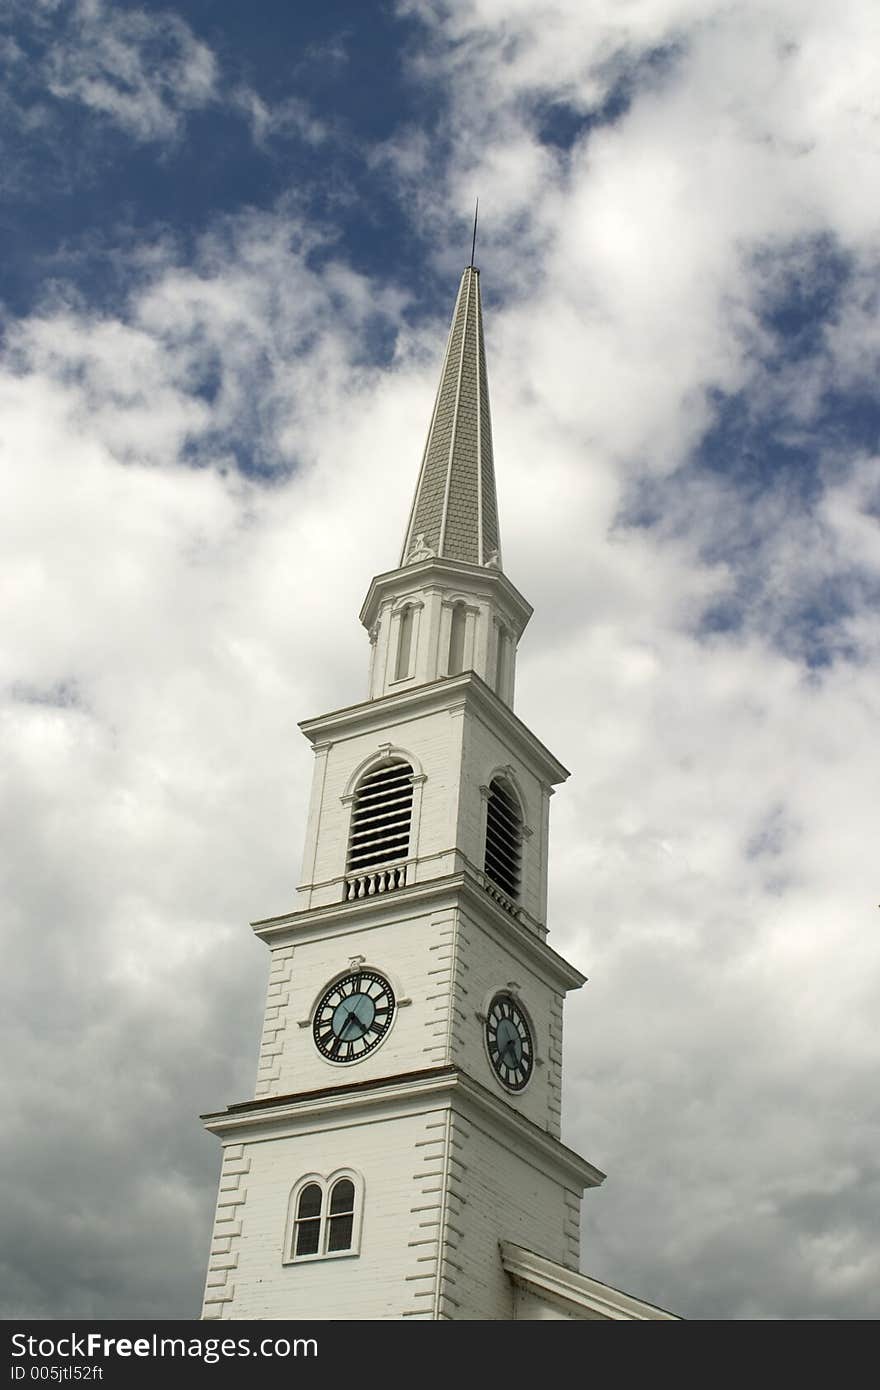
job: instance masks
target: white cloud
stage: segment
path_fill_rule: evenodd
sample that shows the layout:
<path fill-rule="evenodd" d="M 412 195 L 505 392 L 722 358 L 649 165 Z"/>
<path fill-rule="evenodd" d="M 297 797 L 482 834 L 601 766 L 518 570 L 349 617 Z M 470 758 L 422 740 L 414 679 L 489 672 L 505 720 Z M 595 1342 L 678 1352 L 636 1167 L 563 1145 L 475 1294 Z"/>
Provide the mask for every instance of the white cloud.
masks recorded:
<path fill-rule="evenodd" d="M 308 144 L 315 145 L 322 143 L 327 137 L 328 131 L 326 122 L 317 118 L 305 101 L 297 97 L 291 97 L 273 104 L 266 101 L 250 86 L 242 86 L 233 93 L 233 101 L 244 113 L 250 124 L 254 143 L 264 147 L 271 138 L 296 135 Z"/>
<path fill-rule="evenodd" d="M 758 419 L 809 432 L 827 387 L 864 383 L 874 340 L 876 214 L 864 193 L 877 142 L 867 6 L 666 4 L 483 4 L 419 11 L 437 22 L 425 63 L 452 98 L 453 157 L 428 190 L 421 182 L 425 143 L 412 133 L 392 167 L 424 227 L 479 190 L 490 371 L 506 570 L 537 608 L 520 656 L 519 713 L 575 773 L 553 802 L 552 943 L 593 977 L 567 1011 L 568 1139 L 610 1172 L 607 1188 L 586 1198 L 585 1266 L 594 1273 L 689 1314 L 719 1316 L 874 1316 L 878 1280 L 870 1213 L 876 1190 L 876 745 L 878 672 L 876 459 L 862 446 L 823 447 L 817 495 L 683 468 L 714 416 L 714 391 L 743 394 Z M 435 384 L 443 326 L 403 327 L 403 292 L 382 291 L 337 259 L 315 269 L 319 232 L 285 209 L 218 222 L 188 266 L 161 245 L 141 255 L 138 286 L 114 315 L 60 304 L 12 327 L 0 388 L 3 581 L 13 614 L 2 712 L 8 904 L 14 937 L 3 982 L 8 1053 L 28 1066 L 12 1106 L 36 1197 L 9 1190 L 4 1205 L 20 1215 L 12 1313 L 129 1315 L 168 1310 L 169 1250 L 181 1267 L 177 1307 L 198 1296 L 216 1156 L 194 1113 L 248 1094 L 254 1073 L 264 960 L 243 922 L 291 905 L 311 768 L 294 721 L 362 695 L 368 651 L 355 616 L 370 576 L 395 561 Z M 762 311 L 795 267 L 809 278 L 818 237 L 834 245 L 855 272 L 800 370 L 785 363 Z M 675 58 L 637 81 L 628 114 L 557 152 L 537 140 L 538 102 L 596 103 L 648 50 L 675 43 Z M 54 1212 L 47 1146 L 77 1160 L 73 1204 L 59 1261 L 41 1206 Z M 798 611 L 830 595 L 827 666 L 809 667 L 793 633 Z M 181 112 L 161 86 L 156 100 L 112 113 L 135 131 L 173 130 Z M 399 332 L 391 368 L 364 365 L 364 339 L 376 311 Z M 650 486 L 658 521 L 637 527 L 621 519 L 640 486 Z M 733 629 L 706 628 L 705 611 L 737 594 L 742 612 Z M 104 47 L 94 69 L 68 69 L 77 100 L 117 59 Z M 72 1269 L 87 1247 L 90 1271 L 53 1285 L 51 1270 Z M 132 86 L 140 93 L 140 46 L 127 30 Z M 152 1231 L 158 1183 L 169 1224 Z"/>
<path fill-rule="evenodd" d="M 115 122 L 131 136 L 141 141 L 166 140 L 177 135 L 185 112 L 205 105 L 215 98 L 217 67 L 211 48 L 196 38 L 189 26 L 172 11 L 125 10 L 101 0 L 78 0 L 65 34 L 50 46 L 46 58 L 48 88 L 53 95 L 78 102 Z"/>

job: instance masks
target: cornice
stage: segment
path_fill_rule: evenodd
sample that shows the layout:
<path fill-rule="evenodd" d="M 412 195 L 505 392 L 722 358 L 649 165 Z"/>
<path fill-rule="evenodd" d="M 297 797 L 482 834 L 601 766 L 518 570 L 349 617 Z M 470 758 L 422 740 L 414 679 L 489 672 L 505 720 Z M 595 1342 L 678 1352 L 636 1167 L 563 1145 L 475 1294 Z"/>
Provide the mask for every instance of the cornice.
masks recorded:
<path fill-rule="evenodd" d="M 392 922 L 413 912 L 441 904 L 455 905 L 460 902 L 476 915 L 485 915 L 495 935 L 503 939 L 509 948 L 516 949 L 535 970 L 566 990 L 581 988 L 587 978 L 534 933 L 501 908 L 468 873 L 460 873 L 411 885 L 374 897 L 316 907 L 253 922 L 252 928 L 257 936 L 268 944 L 281 945 L 298 940 L 333 935 L 340 929 L 359 930 Z"/>
<path fill-rule="evenodd" d="M 606 1320 L 681 1320 L 679 1316 L 645 1302 L 579 1272 L 568 1269 L 541 1255 L 509 1242 L 500 1242 L 500 1253 L 504 1269 L 515 1281 L 540 1296 L 548 1295 L 563 1302 L 585 1308 Z"/>
<path fill-rule="evenodd" d="M 392 1107 L 398 1114 L 417 1113 L 432 1105 L 457 1104 L 482 1117 L 494 1135 L 503 1136 L 515 1151 L 540 1161 L 544 1168 L 552 1168 L 564 1178 L 589 1188 L 602 1184 L 605 1174 L 482 1086 L 458 1067 L 442 1067 L 349 1085 L 234 1104 L 225 1111 L 201 1116 L 207 1130 L 231 1142 L 260 1141 L 293 1135 L 311 1120 L 325 1127 L 331 1114 L 342 1123 L 368 1121 L 377 1117 L 374 1112 Z"/>
<path fill-rule="evenodd" d="M 545 782 L 555 785 L 568 779 L 569 771 L 475 672 L 469 671 L 454 677 L 449 677 L 346 707 L 300 722 L 299 728 L 314 746 L 329 738 L 339 739 L 383 728 L 397 718 L 419 717 L 445 709 L 461 702 L 501 728 L 512 746 Z"/>
<path fill-rule="evenodd" d="M 419 588 L 429 588 L 444 585 L 488 597 L 494 597 L 508 609 L 521 634 L 535 610 L 500 569 L 437 557 L 430 557 L 422 561 L 382 573 L 372 579 L 359 616 L 362 624 L 369 630 L 374 623 L 379 602 L 384 593 L 406 592 Z"/>

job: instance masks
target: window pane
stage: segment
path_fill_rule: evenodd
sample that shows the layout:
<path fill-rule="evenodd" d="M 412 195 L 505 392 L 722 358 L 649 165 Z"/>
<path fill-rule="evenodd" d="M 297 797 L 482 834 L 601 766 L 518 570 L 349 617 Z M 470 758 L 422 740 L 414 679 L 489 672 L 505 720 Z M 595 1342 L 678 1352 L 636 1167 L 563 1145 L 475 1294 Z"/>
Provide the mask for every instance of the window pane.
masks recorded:
<path fill-rule="evenodd" d="M 320 1228 L 320 1219 L 309 1219 L 297 1223 L 295 1256 L 309 1255 L 318 1253 Z"/>
<path fill-rule="evenodd" d="M 353 1212 L 354 1203 L 354 1185 L 349 1179 L 341 1179 L 335 1183 L 331 1194 L 330 1211 L 331 1215 Z"/>
<path fill-rule="evenodd" d="M 320 1185 L 312 1183 L 306 1186 L 301 1193 L 298 1204 L 297 1213 L 297 1218 L 313 1218 L 321 1216 L 322 1192 Z"/>
<path fill-rule="evenodd" d="M 353 1228 L 353 1214 L 337 1216 L 331 1216 L 329 1223 L 329 1232 L 328 1251 L 336 1251 L 350 1249 L 351 1245 Z"/>

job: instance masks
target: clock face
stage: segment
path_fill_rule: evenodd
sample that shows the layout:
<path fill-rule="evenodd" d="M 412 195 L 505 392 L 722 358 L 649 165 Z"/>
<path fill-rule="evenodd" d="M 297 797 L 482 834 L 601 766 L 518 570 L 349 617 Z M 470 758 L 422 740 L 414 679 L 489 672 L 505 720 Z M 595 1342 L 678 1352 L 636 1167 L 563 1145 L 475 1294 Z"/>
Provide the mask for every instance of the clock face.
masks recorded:
<path fill-rule="evenodd" d="M 507 1088 L 516 1091 L 523 1089 L 530 1078 L 534 1061 L 534 1047 L 530 1029 L 524 1014 L 513 996 L 502 993 L 495 996 L 489 1008 L 486 1024 L 486 1042 L 491 1064 L 498 1077 Z"/>
<path fill-rule="evenodd" d="M 314 1015 L 313 1034 L 316 1045 L 322 1054 L 334 1063 L 358 1062 L 379 1044 L 387 1032 L 393 1019 L 395 1002 L 392 986 L 381 976 L 373 971 L 358 971 L 350 974 L 330 986 L 321 998 Z"/>

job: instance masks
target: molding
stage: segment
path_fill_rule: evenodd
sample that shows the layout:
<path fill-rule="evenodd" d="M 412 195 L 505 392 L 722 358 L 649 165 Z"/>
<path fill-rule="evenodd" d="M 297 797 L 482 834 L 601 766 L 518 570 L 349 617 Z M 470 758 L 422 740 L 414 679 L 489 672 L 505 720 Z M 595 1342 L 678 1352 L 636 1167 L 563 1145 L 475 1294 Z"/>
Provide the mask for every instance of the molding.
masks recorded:
<path fill-rule="evenodd" d="M 554 1172 L 562 1182 L 582 1188 L 600 1186 L 605 1174 L 517 1111 L 508 1102 L 492 1095 L 485 1087 L 457 1067 L 447 1066 L 349 1085 L 342 1084 L 310 1092 L 261 1099 L 233 1104 L 224 1112 L 201 1116 L 207 1130 L 233 1143 L 263 1141 L 292 1136 L 311 1122 L 318 1129 L 327 1128 L 330 1114 L 339 1125 L 363 1123 L 386 1118 L 389 1106 L 399 1114 L 419 1113 L 427 1108 L 467 1108 L 475 1122 L 482 1120 L 490 1134 L 546 1172 Z"/>
<path fill-rule="evenodd" d="M 427 776 L 423 771 L 421 761 L 407 749 L 386 741 L 360 761 L 348 778 L 343 792 L 340 796 L 340 801 L 344 804 L 349 804 L 353 799 L 360 781 L 374 766 L 377 770 L 383 763 L 399 761 L 409 764 L 413 771 L 413 785 L 427 780 Z"/>
<path fill-rule="evenodd" d="M 409 888 L 426 887 L 435 876 L 437 881 L 447 881 L 451 876 L 450 871 L 433 876 L 426 872 L 431 861 L 452 861 L 462 867 L 452 872 L 464 875 L 496 904 L 500 904 L 503 897 L 511 905 L 504 914 L 504 921 L 514 919 L 542 941 L 546 941 L 548 930 L 547 924 L 532 915 L 523 905 L 508 898 L 489 876 L 458 848 L 452 847 L 419 856 L 417 838 L 411 841 L 411 854 L 404 860 L 394 861 L 393 867 L 405 868 L 410 879 Z M 344 885 L 350 874 L 346 872 L 324 880 L 306 880 L 298 885 L 297 893 L 331 890 L 338 894 L 331 901 L 301 910 L 306 913 L 352 902 L 345 896 Z M 415 814 L 415 800 L 420 794 L 421 784 L 416 780 L 414 784 L 414 818 Z M 269 921 L 286 919 L 294 914 L 276 914 L 275 918 L 262 920 Z M 426 871 L 421 877 L 415 876 L 420 869 Z M 262 923 L 250 923 L 255 928 Z"/>
<path fill-rule="evenodd" d="M 517 1245 L 501 1241 L 499 1246 L 503 1268 L 514 1281 L 538 1297 L 585 1309 L 604 1320 L 682 1320 L 678 1315 L 636 1298 L 577 1271 L 568 1269 L 549 1259 Z"/>
<path fill-rule="evenodd" d="M 465 596 L 458 594 L 441 597 L 441 607 L 451 609 L 457 607 L 462 607 L 468 613 L 475 614 L 479 614 L 481 610 L 479 606 L 468 601 Z"/>
<path fill-rule="evenodd" d="M 587 978 L 530 929 L 502 909 L 469 874 L 463 872 L 397 889 L 393 892 L 357 900 L 316 907 L 251 923 L 256 935 L 270 945 L 292 944 L 306 935 L 312 940 L 333 935 L 338 931 L 355 930 L 410 920 L 414 912 L 434 909 L 439 906 L 462 906 L 474 916 L 482 916 L 484 928 L 504 941 L 506 948 L 516 950 L 537 972 L 563 991 L 581 987 Z"/>
<path fill-rule="evenodd" d="M 386 695 L 300 722 L 299 727 L 310 742 L 328 739 L 334 742 L 344 738 L 386 728 L 393 721 L 417 717 L 447 709 L 460 700 L 477 715 L 496 725 L 532 772 L 543 782 L 558 784 L 568 779 L 569 771 L 473 670 L 454 677 L 446 677 L 406 690 L 397 690 Z"/>
<path fill-rule="evenodd" d="M 374 622 L 383 597 L 396 596 L 422 588 L 434 587 L 440 584 L 447 588 L 494 600 L 507 612 L 519 638 L 533 613 L 533 608 L 499 568 L 431 556 L 422 560 L 375 576 L 371 582 L 359 615 L 361 623 L 368 629 Z"/>

